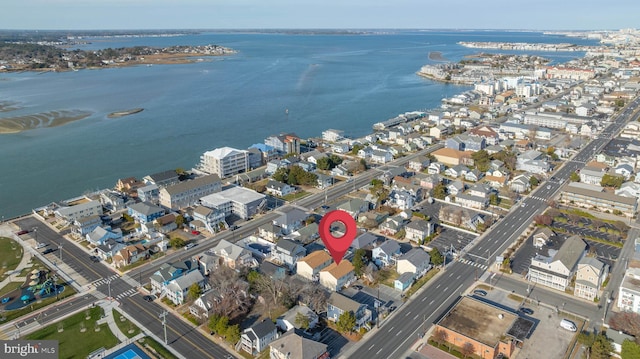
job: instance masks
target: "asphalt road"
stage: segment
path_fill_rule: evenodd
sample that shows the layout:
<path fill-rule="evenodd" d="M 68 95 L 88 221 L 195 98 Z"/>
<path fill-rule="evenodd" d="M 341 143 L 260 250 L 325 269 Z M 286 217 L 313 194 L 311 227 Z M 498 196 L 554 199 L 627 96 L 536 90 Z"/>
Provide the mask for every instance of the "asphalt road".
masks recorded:
<path fill-rule="evenodd" d="M 38 251 L 42 252 L 45 248 L 56 248 L 53 253 L 47 254 L 47 258 L 54 264 L 62 261 L 73 269 L 76 273 L 95 285 L 97 291 L 120 302 L 123 310 L 151 332 L 164 340 L 164 328 L 160 316 L 164 309 L 154 302 L 146 302 L 136 290 L 139 285 L 148 281 L 149 277 L 157 271 L 162 264 L 184 260 L 213 247 L 222 239 L 234 242 L 255 233 L 260 225 L 271 222 L 280 215 L 276 212 L 271 212 L 252 220 L 232 231 L 227 231 L 212 238 L 206 238 L 196 246 L 188 250 L 178 250 L 160 259 L 137 268 L 121 277 L 105 264 L 90 262 L 89 255 L 85 250 L 70 242 L 45 224 L 32 217 L 27 217 L 14 221 L 20 228 L 31 231 L 37 242 L 42 242 L 48 245 Z M 229 352 L 214 343 L 190 324 L 185 322 L 170 311 L 166 317 L 167 344 L 188 358 L 226 358 Z M 417 153 L 403 157 L 388 164 L 366 172 L 361 175 L 327 189 L 327 191 L 309 196 L 299 200 L 291 205 L 312 210 L 322 205 L 326 199 L 334 200 L 370 183 L 370 181 L 391 167 L 402 167 L 415 157 L 429 153 L 443 147 L 441 143 Z M 90 296 L 82 300 L 82 305 L 89 305 L 97 298 Z"/>
<path fill-rule="evenodd" d="M 457 298 L 475 279 L 477 268 L 456 260 L 449 265 L 446 273 L 430 282 L 427 288 L 398 310 L 390 320 L 382 327 L 353 349 L 346 357 L 358 359 L 383 358 L 400 358 L 418 338 L 420 332 L 424 332 Z M 581 168 L 616 135 L 629 120 L 634 109 L 640 103 L 640 99 L 636 99 L 599 136 L 588 144 L 553 175 L 552 179 L 542 184 L 491 229 L 476 240 L 474 246 L 462 257 L 471 261 L 486 260 L 488 264 L 495 255 L 503 252 L 520 234 L 525 227 L 529 225 L 534 216 L 543 212 L 548 206 L 548 200 L 554 197 L 572 173 Z"/>

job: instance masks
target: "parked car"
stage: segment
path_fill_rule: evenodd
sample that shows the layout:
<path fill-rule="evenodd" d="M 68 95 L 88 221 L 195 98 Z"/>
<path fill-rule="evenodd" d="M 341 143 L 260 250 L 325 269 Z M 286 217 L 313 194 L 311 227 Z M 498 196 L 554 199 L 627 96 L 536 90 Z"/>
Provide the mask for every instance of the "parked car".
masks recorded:
<path fill-rule="evenodd" d="M 150 295 L 145 295 L 143 298 L 144 300 L 148 302 L 152 302 L 154 299 L 154 297 Z"/>
<path fill-rule="evenodd" d="M 55 251 L 56 250 L 52 248 L 48 248 L 41 253 L 45 255 L 51 253 Z"/>
<path fill-rule="evenodd" d="M 100 260 L 100 258 L 94 255 L 92 255 L 91 257 L 90 255 L 90 260 L 94 262 L 99 262 Z"/>
<path fill-rule="evenodd" d="M 185 250 L 189 250 L 189 249 L 194 247 L 198 244 L 194 243 L 190 243 L 184 246 Z"/>
<path fill-rule="evenodd" d="M 560 326 L 565 329 L 572 332 L 576 332 L 577 330 L 575 323 L 566 319 L 562 319 L 560 323 Z"/>
<path fill-rule="evenodd" d="M 17 235 L 23 235 L 29 233 L 29 231 L 27 230 L 22 230 L 15 233 Z"/>
<path fill-rule="evenodd" d="M 480 296 L 484 296 L 483 297 L 487 295 L 487 292 L 483 290 L 475 290 L 474 289 L 473 294 Z"/>
<path fill-rule="evenodd" d="M 239 228 L 238 227 L 237 225 L 231 225 L 229 228 L 230 231 L 233 231 Z"/>
<path fill-rule="evenodd" d="M 194 230 L 193 230 L 190 232 L 194 235 L 199 235 L 200 233 L 200 231 Z"/>
<path fill-rule="evenodd" d="M 42 242 L 38 242 L 36 245 L 36 249 L 38 249 L 43 248 L 47 246 L 47 244 Z"/>

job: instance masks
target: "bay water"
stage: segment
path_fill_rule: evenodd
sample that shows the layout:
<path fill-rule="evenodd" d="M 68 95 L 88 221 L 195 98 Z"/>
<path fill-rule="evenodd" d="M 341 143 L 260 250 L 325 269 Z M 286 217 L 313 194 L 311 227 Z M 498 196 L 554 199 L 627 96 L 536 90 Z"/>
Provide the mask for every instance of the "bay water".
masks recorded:
<path fill-rule="evenodd" d="M 54 128 L 40 128 L 16 134 L 0 134 L 0 216 L 8 218 L 26 213 L 33 208 L 102 188 L 112 187 L 119 178 L 143 175 L 180 167 L 187 169 L 194 167 L 204 151 L 224 146 L 243 149 L 255 143 L 262 143 L 266 136 L 292 131 L 302 138 L 317 137 L 327 128 L 343 129 L 346 135 L 357 137 L 370 133 L 372 124 L 389 119 L 407 111 L 434 109 L 439 106 L 442 99 L 472 88 L 438 83 L 415 75 L 422 65 L 432 62 L 427 58 L 430 52 L 439 51 L 446 60 L 458 61 L 466 55 L 480 52 L 457 45 L 457 41 L 486 41 L 597 44 L 593 41 L 532 32 L 479 31 L 397 31 L 385 30 L 360 34 L 212 32 L 166 37 L 91 38 L 89 44 L 77 46 L 85 51 L 111 47 L 194 45 L 215 44 L 238 50 L 236 55 L 206 58 L 193 64 L 141 66 L 51 73 L 9 73 L 0 75 L 0 101 L 16 101 L 21 109 L 0 114 L 0 118 L 71 109 L 91 111 L 91 117 Z M 574 52 L 540 53 L 535 54 L 551 58 L 557 64 L 584 55 Z M 144 107 L 144 112 L 119 118 L 106 118 L 110 112 Z"/>

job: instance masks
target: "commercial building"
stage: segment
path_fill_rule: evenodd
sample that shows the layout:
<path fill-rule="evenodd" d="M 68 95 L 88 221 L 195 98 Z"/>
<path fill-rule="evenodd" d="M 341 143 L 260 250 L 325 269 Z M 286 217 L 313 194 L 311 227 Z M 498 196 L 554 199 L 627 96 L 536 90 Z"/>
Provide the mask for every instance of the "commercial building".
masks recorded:
<path fill-rule="evenodd" d="M 243 219 L 249 218 L 258 213 L 266 204 L 266 196 L 247 188 L 235 186 L 225 190 L 202 197 L 199 201 L 203 206 L 224 212 L 226 217 L 232 214 L 236 215 Z"/>
<path fill-rule="evenodd" d="M 474 354 L 481 358 L 495 358 L 500 354 L 506 357 L 512 357 L 518 343 L 522 343 L 535 325 L 531 320 L 520 317 L 513 311 L 492 305 L 488 303 L 472 297 L 465 296 L 460 298 L 452 307 L 436 324 L 434 333 L 443 330 L 446 334 L 446 341 L 460 348 L 471 345 Z"/>
<path fill-rule="evenodd" d="M 221 191 L 222 186 L 220 178 L 217 174 L 212 174 L 196 178 L 192 180 L 182 182 L 161 189 L 159 193 L 159 202 L 163 207 L 176 210 L 196 204 L 199 199 L 210 194 Z"/>
<path fill-rule="evenodd" d="M 222 147 L 204 153 L 201 157 L 201 161 L 198 167 L 199 170 L 209 174 L 217 174 L 220 178 L 224 178 L 250 170 L 249 165 L 248 151 L 240 150 L 229 147 Z"/>

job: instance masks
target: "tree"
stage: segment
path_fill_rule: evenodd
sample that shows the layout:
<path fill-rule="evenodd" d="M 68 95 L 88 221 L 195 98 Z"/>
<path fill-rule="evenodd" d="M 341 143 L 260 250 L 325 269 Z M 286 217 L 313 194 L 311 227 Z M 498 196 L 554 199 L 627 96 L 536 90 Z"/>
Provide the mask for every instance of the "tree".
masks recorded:
<path fill-rule="evenodd" d="M 533 176 L 531 176 L 529 182 L 532 187 L 534 187 L 538 185 L 539 183 L 539 181 L 537 177 Z"/>
<path fill-rule="evenodd" d="M 310 320 L 308 316 L 300 312 L 299 311 L 296 315 L 295 320 L 295 325 L 304 330 L 308 329 L 310 324 Z"/>
<path fill-rule="evenodd" d="M 233 319 L 248 312 L 251 306 L 251 298 L 248 294 L 249 288 L 249 284 L 241 279 L 240 274 L 233 270 L 224 266 L 220 266 L 214 273 L 209 276 L 209 283 L 213 291 L 219 295 L 220 301 L 214 307 L 212 311 L 216 314 Z"/>
<path fill-rule="evenodd" d="M 536 215 L 534 218 L 534 222 L 538 225 L 550 226 L 552 224 L 553 220 L 554 219 L 550 216 L 545 214 L 541 215 Z"/>
<path fill-rule="evenodd" d="M 440 345 L 442 345 L 447 342 L 448 336 L 447 332 L 445 330 L 441 329 L 436 329 L 433 336 L 435 341 Z"/>
<path fill-rule="evenodd" d="M 240 340 L 241 336 L 240 328 L 238 324 L 236 324 L 227 327 L 225 333 L 225 337 L 228 342 L 232 344 L 235 344 Z"/>
<path fill-rule="evenodd" d="M 632 312 L 618 312 L 610 319 L 609 324 L 612 329 L 625 332 L 637 338 L 640 338 L 640 314 Z"/>
<path fill-rule="evenodd" d="M 356 325 L 356 318 L 355 314 L 351 311 L 344 311 L 339 317 L 336 323 L 337 328 L 339 332 L 344 333 L 351 333 Z"/>
<path fill-rule="evenodd" d="M 355 251 L 352 263 L 354 267 L 354 272 L 357 277 L 358 277 L 362 276 L 364 267 L 365 267 L 366 263 L 366 252 L 364 249 L 360 248 Z"/>
<path fill-rule="evenodd" d="M 317 160 L 316 167 L 321 170 L 330 170 L 331 168 L 331 163 L 329 158 L 327 157 L 322 157 Z"/>
<path fill-rule="evenodd" d="M 592 218 L 591 223 L 593 227 L 596 231 L 600 229 L 604 224 L 604 222 L 598 219 L 593 219 Z"/>
<path fill-rule="evenodd" d="M 475 352 L 475 348 L 473 344 L 469 342 L 465 342 L 461 348 L 461 354 L 462 354 L 464 358 L 466 358 L 473 354 Z"/>
<path fill-rule="evenodd" d="M 568 216 L 570 221 L 575 225 L 576 225 L 581 222 L 582 218 L 581 216 L 575 213 L 570 213 Z"/>
<path fill-rule="evenodd" d="M 283 167 L 279 168 L 278 168 L 274 174 L 272 176 L 273 179 L 280 182 L 287 183 L 288 175 L 288 169 Z"/>
<path fill-rule="evenodd" d="M 590 349 L 590 359 L 610 359 L 610 353 L 613 352 L 613 346 L 610 339 L 606 337 L 607 336 L 601 333 L 596 336 L 593 344 Z"/>
<path fill-rule="evenodd" d="M 443 256 L 438 249 L 434 247 L 429 253 L 431 262 L 435 267 L 444 263 L 444 258 Z"/>
<path fill-rule="evenodd" d="M 494 193 L 492 193 L 489 198 L 490 200 L 490 204 L 495 206 L 499 205 L 500 200 L 498 195 Z"/>
<path fill-rule="evenodd" d="M 181 215 L 177 215 L 179 216 L 176 216 L 175 222 L 178 228 L 182 228 L 185 222 L 185 218 Z"/>
<path fill-rule="evenodd" d="M 580 177 L 576 172 L 572 172 L 574 173 L 571 173 L 570 178 L 569 176 L 570 181 L 575 182 L 580 182 Z"/>
<path fill-rule="evenodd" d="M 187 296 L 190 300 L 195 300 L 199 298 L 202 294 L 202 289 L 198 283 L 194 283 L 189 287 L 188 291 Z"/>
<path fill-rule="evenodd" d="M 178 237 L 175 237 L 170 239 L 169 244 L 172 248 L 181 248 L 185 246 L 186 244 L 186 243 L 182 238 Z"/>
<path fill-rule="evenodd" d="M 433 189 L 433 197 L 437 199 L 443 199 L 445 198 L 447 194 L 447 190 L 446 186 L 442 183 L 438 183 Z"/>
<path fill-rule="evenodd" d="M 486 172 L 489 168 L 490 163 L 490 159 L 489 155 L 486 150 L 482 149 L 484 150 L 477 151 L 472 154 L 471 157 L 474 161 L 474 163 L 477 169 L 482 172 Z"/>
<path fill-rule="evenodd" d="M 621 176 L 616 176 L 608 174 L 604 174 L 600 183 L 602 187 L 612 187 L 618 189 L 620 188 L 625 179 Z"/>
<path fill-rule="evenodd" d="M 624 359 L 640 359 L 640 345 L 633 341 L 627 340 L 626 340 L 622 343 L 621 356 Z"/>

